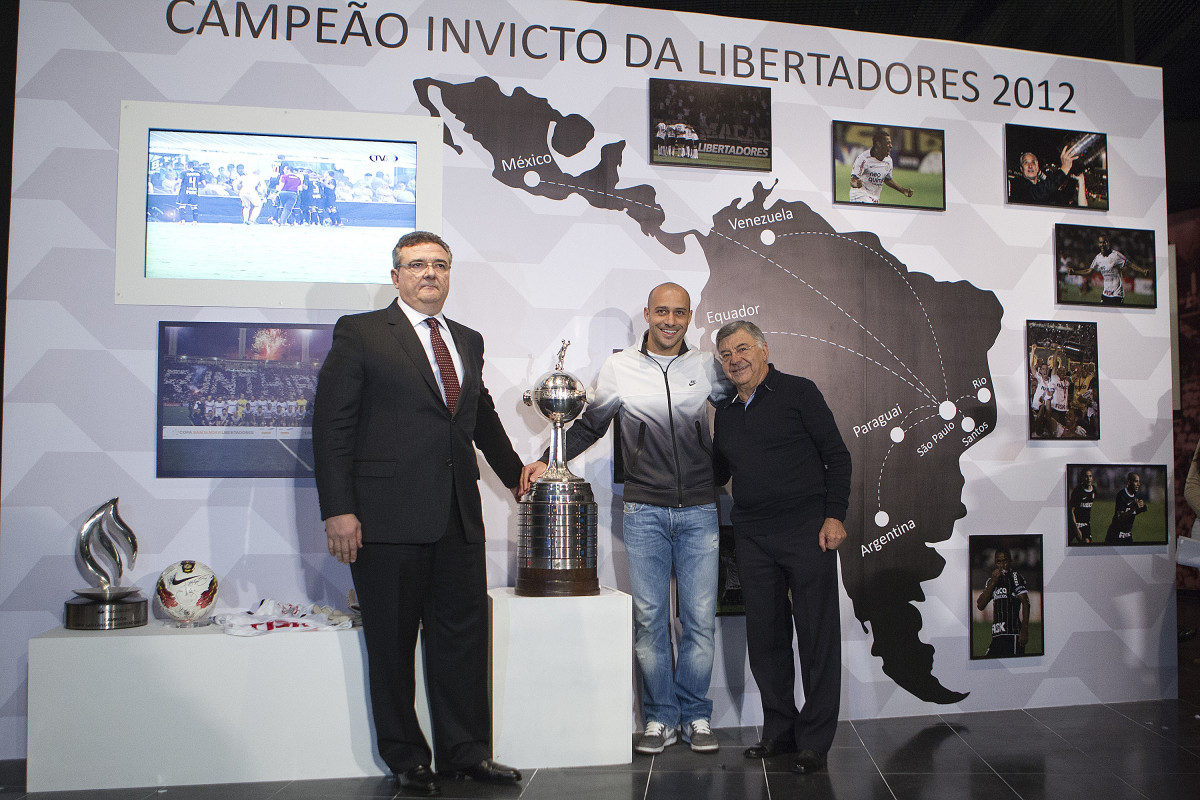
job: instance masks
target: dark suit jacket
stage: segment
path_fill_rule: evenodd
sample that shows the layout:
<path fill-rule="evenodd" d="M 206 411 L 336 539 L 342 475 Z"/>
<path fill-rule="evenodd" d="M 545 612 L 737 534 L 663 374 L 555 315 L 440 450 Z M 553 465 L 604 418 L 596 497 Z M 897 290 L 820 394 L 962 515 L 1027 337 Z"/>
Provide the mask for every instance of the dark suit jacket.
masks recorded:
<path fill-rule="evenodd" d="M 452 418 L 442 398 L 432 368 L 413 326 L 395 301 L 385 309 L 341 317 L 335 328 L 332 347 L 321 369 L 315 400 L 313 435 L 316 479 L 322 518 L 354 512 L 362 524 L 363 542 L 422 543 L 437 541 L 447 528 L 453 486 L 468 541 L 481 542 L 484 536 L 475 445 L 507 487 L 517 486 L 522 464 L 504 430 L 482 378 L 483 342 L 480 333 L 447 319 L 463 368 L 460 395 Z"/>

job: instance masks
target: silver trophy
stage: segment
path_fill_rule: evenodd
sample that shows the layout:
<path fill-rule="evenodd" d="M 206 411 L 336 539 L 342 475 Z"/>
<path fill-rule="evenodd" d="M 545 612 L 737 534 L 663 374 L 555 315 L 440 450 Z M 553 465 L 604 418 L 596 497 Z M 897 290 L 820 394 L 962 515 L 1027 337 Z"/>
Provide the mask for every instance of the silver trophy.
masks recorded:
<path fill-rule="evenodd" d="M 81 528 L 77 540 L 77 558 L 94 586 L 73 590 L 77 596 L 65 602 L 65 628 L 81 630 L 108 630 L 138 627 L 147 623 L 147 600 L 139 596 L 137 586 L 123 586 L 122 581 L 126 568 L 134 566 L 138 549 L 135 534 L 121 518 L 117 508 L 118 498 L 113 498 L 95 510 Z"/>
<path fill-rule="evenodd" d="M 600 593 L 596 570 L 597 540 L 597 508 L 589 483 L 572 473 L 565 464 L 564 426 L 582 413 L 587 401 L 585 387 L 579 379 L 563 371 L 563 360 L 570 340 L 563 340 L 554 370 L 542 376 L 533 389 L 524 393 L 524 401 L 553 424 L 547 469 L 520 499 L 517 561 L 518 571 L 515 593 L 520 596 L 586 596 Z"/>

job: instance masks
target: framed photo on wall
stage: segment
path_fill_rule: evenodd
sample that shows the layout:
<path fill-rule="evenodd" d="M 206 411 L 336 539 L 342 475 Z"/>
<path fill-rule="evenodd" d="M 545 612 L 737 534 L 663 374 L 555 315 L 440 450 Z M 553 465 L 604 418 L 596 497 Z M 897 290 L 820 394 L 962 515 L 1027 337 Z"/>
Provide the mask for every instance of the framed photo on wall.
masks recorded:
<path fill-rule="evenodd" d="M 1029 320 L 1027 324 L 1029 438 L 1033 440 L 1100 440 L 1100 411 L 1097 369 L 1097 323 Z"/>
<path fill-rule="evenodd" d="M 1157 298 L 1154 231 L 1064 224 L 1055 224 L 1054 242 L 1057 303 L 1112 307 L 1126 307 L 1157 308 Z"/>
<path fill-rule="evenodd" d="M 650 78 L 649 83 L 649 161 L 652 165 L 698 167 L 770 171 L 772 166 L 771 88 L 669 79 Z"/>
<path fill-rule="evenodd" d="M 1067 545 L 1071 547 L 1165 545 L 1168 541 L 1167 500 L 1167 471 L 1165 465 L 1131 464 L 1068 464 L 1066 469 L 1067 501 L 1066 527 Z"/>
<path fill-rule="evenodd" d="M 313 477 L 312 414 L 318 371 L 332 344 L 332 324 L 289 325 L 268 323 L 159 322 L 157 474 L 159 478 L 192 477 Z"/>
<path fill-rule="evenodd" d="M 969 536 L 969 592 L 971 628 L 970 659 L 1012 658 L 1045 655 L 1043 593 L 1043 538 L 1039 533 L 1007 536 Z"/>
<path fill-rule="evenodd" d="M 1007 203 L 1017 204 L 1082 208 L 1107 211 L 1110 205 L 1107 164 L 1107 134 L 1005 124 L 1005 155 Z"/>
<path fill-rule="evenodd" d="M 943 130 L 840 121 L 834 121 L 832 130 L 833 202 L 857 205 L 916 208 L 945 210 L 945 186 L 944 163 L 945 135 Z"/>

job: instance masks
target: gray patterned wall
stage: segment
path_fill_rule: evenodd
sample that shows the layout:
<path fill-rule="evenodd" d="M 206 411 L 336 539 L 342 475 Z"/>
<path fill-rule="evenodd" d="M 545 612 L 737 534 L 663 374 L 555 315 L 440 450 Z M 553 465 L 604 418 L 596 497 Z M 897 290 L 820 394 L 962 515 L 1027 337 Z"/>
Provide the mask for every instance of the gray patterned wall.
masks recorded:
<path fill-rule="evenodd" d="M 311 481 L 155 479 L 156 343 L 158 320 L 330 323 L 338 311 L 131 306 L 113 304 L 120 102 L 134 100 L 426 115 L 412 84 L 421 77 L 457 86 L 490 75 L 506 97 L 520 86 L 561 114 L 580 114 L 596 132 L 583 152 L 555 159 L 564 175 L 579 176 L 601 163 L 616 167 L 612 193 L 648 186 L 664 214 L 660 231 L 699 231 L 680 253 L 645 235 L 634 214 L 572 190 L 559 197 L 493 175 L 493 147 L 435 92 L 430 96 L 462 153 L 444 149 L 444 232 L 457 253 L 448 314 L 482 331 L 488 341 L 486 378 L 518 452 L 533 458 L 547 442 L 546 424 L 520 403 L 521 392 L 552 365 L 560 338 L 573 339 L 565 367 L 589 381 L 606 355 L 641 335 L 643 298 L 652 286 L 669 279 L 690 289 L 697 312 L 689 342 L 709 348 L 705 313 L 743 302 L 774 302 L 772 336 L 804 330 L 806 305 L 786 305 L 749 275 L 739 291 L 736 272 L 763 255 L 712 259 L 718 214 L 752 202 L 758 181 L 770 192 L 764 204 L 811 209 L 812 223 L 858 239 L 871 236 L 931 293 L 959 281 L 998 300 L 1004 312 L 998 334 L 974 353 L 991 379 L 996 430 L 920 477 L 965 505 L 966 514 L 927 539 L 946 566 L 919 585 L 919 642 L 933 647 L 931 672 L 947 689 L 971 694 L 949 708 L 924 702 L 885 675 L 849 599 L 843 596 L 844 715 L 857 718 L 1157 698 L 1176 694 L 1172 552 L 1168 547 L 1068 552 L 1064 545 L 1064 466 L 1074 462 L 1170 463 L 1170 379 L 1161 80 L 1158 70 L 937 42 L 548 0 L 513 3 L 372 2 L 356 23 L 357 3 L 337 8 L 318 33 L 316 1 L 296 0 L 314 19 L 291 36 L 236 36 L 237 7 L 249 8 L 256 25 L 276 3 L 22 1 L 14 145 L 0 528 L 0 647 L 17 666 L 0 675 L 0 758 L 24 757 L 26 640 L 61 624 L 62 603 L 83 581 L 72 559 L 72 536 L 93 507 L 116 495 L 143 548 L 132 578 L 148 595 L 161 568 L 183 557 L 203 560 L 221 576 L 220 606 L 245 610 L 264 597 L 343 604 L 350 575 L 327 556 Z M 775 161 L 772 174 L 648 166 L 647 77 L 720 80 L 699 70 L 699 51 L 714 72 L 720 45 L 805 54 L 805 84 L 776 66 L 773 81 L 727 74 L 726 82 L 769 86 L 773 93 Z M 941 129 L 946 133 L 946 212 L 836 207 L 830 201 L 830 124 L 835 118 Z M 1014 661 L 968 662 L 968 535 L 1044 533 L 1046 655 Z M 1098 321 L 1104 427 L 1100 443 L 1033 443 L 1026 440 L 1026 318 Z M 1159 309 L 1125 312 L 1054 305 L 1052 234 L 1054 222 L 1154 229 L 1158 250 Z M 1009 123 L 1107 132 L 1112 208 L 1106 213 L 1004 206 L 1003 125 Z M 837 54 L 856 59 L 975 72 L 976 102 L 850 88 L 854 81 L 830 80 Z M 739 618 L 721 618 L 713 693 L 716 725 L 752 724 L 761 718 Z M 601 505 L 601 582 L 629 589 L 607 443 L 574 464 L 591 482 Z M 491 585 L 508 585 L 515 579 L 513 502 L 486 468 L 483 482 Z M 994 105 L 994 74 L 1074 84 L 1076 114 Z M 470 53 L 426 39 L 427 17 L 471 23 Z M 410 34 L 401 48 L 376 43 L 375 24 L 385 14 L 404 15 Z M 603 32 L 608 49 L 602 60 L 565 33 L 563 57 L 551 27 Z M 970 341 L 977 321 L 952 312 L 942 294 L 945 338 Z M 641 35 L 664 61 L 626 66 L 627 34 Z M 797 352 L 780 367 L 817 376 L 829 370 L 819 353 Z M 877 405 L 865 376 L 841 426 Z M 863 492 L 860 540 L 874 539 L 872 498 Z M 871 306 L 867 322 L 895 330 L 905 318 Z M 850 264 L 844 286 L 868 284 L 874 274 Z M 384 17 L 384 38 L 397 37 L 395 17 Z M 479 38 L 502 36 L 490 56 Z M 387 281 L 388 253 L 380 252 L 380 282 Z M 619 160 L 603 146 L 624 141 Z"/>

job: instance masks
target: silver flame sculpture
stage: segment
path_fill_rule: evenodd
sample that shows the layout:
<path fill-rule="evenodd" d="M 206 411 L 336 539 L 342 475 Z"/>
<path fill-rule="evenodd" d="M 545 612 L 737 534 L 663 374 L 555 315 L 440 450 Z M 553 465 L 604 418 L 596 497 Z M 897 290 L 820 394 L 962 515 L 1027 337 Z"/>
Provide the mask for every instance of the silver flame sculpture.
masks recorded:
<path fill-rule="evenodd" d="M 138 587 L 121 585 L 126 571 L 134 566 L 138 551 L 137 540 L 132 530 L 119 515 L 117 498 L 113 498 L 93 511 L 78 532 L 76 555 L 85 576 L 94 586 L 74 590 L 77 596 L 65 603 L 65 627 L 71 629 L 106 630 L 141 626 L 147 623 L 147 600 L 137 596 Z"/>
<path fill-rule="evenodd" d="M 515 593 L 521 596 L 584 596 L 599 594 L 596 566 L 597 544 L 597 507 L 589 484 L 569 470 L 565 462 L 565 425 L 581 414 L 587 402 L 586 388 L 579 379 L 563 370 L 563 362 L 570 340 L 563 340 L 554 370 L 541 376 L 533 389 L 524 392 L 524 404 L 532 406 L 553 425 L 548 467 L 520 500 L 517 561 L 518 571 Z"/>

